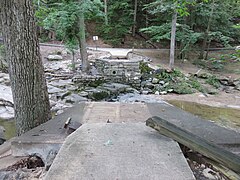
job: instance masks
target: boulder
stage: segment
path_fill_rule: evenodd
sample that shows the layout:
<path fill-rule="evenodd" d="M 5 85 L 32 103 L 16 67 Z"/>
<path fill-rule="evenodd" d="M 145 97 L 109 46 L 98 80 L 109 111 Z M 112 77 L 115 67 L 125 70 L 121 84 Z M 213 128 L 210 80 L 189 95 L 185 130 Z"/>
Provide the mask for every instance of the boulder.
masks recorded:
<path fill-rule="evenodd" d="M 65 90 L 55 87 L 51 85 L 48 85 L 48 93 L 50 94 L 61 93 L 65 91 Z"/>
<path fill-rule="evenodd" d="M 7 107 L 1 106 L 0 107 L 0 119 L 9 120 L 13 118 L 14 118 L 14 109 L 11 107 L 9 107 L 5 106 Z"/>
<path fill-rule="evenodd" d="M 152 81 L 153 84 L 157 84 L 159 81 L 159 79 L 155 78 L 153 78 Z"/>
<path fill-rule="evenodd" d="M 56 61 L 63 60 L 63 57 L 60 55 L 48 55 L 47 58 L 49 61 Z"/>
<path fill-rule="evenodd" d="M 79 102 L 88 101 L 88 99 L 84 97 L 80 96 L 76 94 L 72 94 L 64 98 L 66 103 L 75 103 Z"/>
<path fill-rule="evenodd" d="M 88 93 L 88 98 L 94 100 L 98 101 L 101 100 L 106 99 L 110 97 L 110 92 L 102 89 L 96 88 L 92 88 L 94 89 L 86 90 Z"/>

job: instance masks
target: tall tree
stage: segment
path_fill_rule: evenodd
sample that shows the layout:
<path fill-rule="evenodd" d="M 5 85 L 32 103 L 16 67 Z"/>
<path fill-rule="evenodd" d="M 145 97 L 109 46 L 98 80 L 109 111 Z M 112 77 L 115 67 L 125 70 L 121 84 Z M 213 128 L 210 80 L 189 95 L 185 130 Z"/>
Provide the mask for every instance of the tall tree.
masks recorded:
<path fill-rule="evenodd" d="M 108 25 L 108 9 L 107 0 L 104 0 L 104 15 L 105 21 L 105 25 Z"/>
<path fill-rule="evenodd" d="M 135 0 L 134 3 L 134 11 L 133 24 L 132 36 L 135 36 L 136 31 L 137 17 L 137 12 L 138 0 Z"/>
<path fill-rule="evenodd" d="M 46 29 L 55 31 L 58 36 L 59 37 L 63 39 L 65 44 L 72 44 L 71 46 L 78 44 L 79 48 L 80 48 L 80 52 L 82 63 L 82 70 L 84 73 L 88 73 L 89 65 L 86 46 L 85 27 L 85 13 L 93 9 L 95 5 L 93 4 L 97 2 L 95 2 L 88 0 L 62 0 L 58 3 L 54 3 L 50 6 L 52 7 L 51 12 L 47 15 L 43 21 L 44 26 Z"/>
<path fill-rule="evenodd" d="M 172 21 L 171 35 L 170 48 L 170 55 L 169 68 L 172 69 L 174 68 L 175 51 L 175 46 L 176 32 L 176 28 L 177 16 L 177 12 L 176 10 L 173 14 Z"/>
<path fill-rule="evenodd" d="M 13 96 L 17 134 L 19 135 L 49 120 L 50 116 L 50 107 L 46 83 L 44 75 L 44 70 L 40 54 L 39 44 L 35 24 L 33 7 L 31 0 L 2 0 L 1 3 L 2 28 L 9 66 L 9 71 Z"/>
<path fill-rule="evenodd" d="M 212 24 L 211 24 L 212 22 L 214 10 L 215 2 L 215 0 L 213 0 L 211 4 L 212 8 L 211 6 L 211 11 L 209 17 L 207 25 L 207 28 L 204 34 L 204 37 L 202 46 L 201 51 L 199 57 L 199 59 L 205 59 L 207 58 L 207 56 L 208 52 L 205 57 L 206 58 L 204 58 L 204 54 L 207 44 L 207 42 L 209 34 L 210 29 Z M 210 43 L 209 44 L 210 46 Z"/>

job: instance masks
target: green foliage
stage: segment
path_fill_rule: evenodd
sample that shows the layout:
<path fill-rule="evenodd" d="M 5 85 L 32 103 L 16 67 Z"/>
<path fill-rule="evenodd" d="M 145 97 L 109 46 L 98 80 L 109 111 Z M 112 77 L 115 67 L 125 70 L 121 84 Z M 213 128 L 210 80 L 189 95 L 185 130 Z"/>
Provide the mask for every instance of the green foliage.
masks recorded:
<path fill-rule="evenodd" d="M 209 76 L 206 80 L 206 84 L 207 83 L 215 87 L 215 88 L 219 88 L 220 87 L 220 83 L 216 76 L 214 75 Z"/>
<path fill-rule="evenodd" d="M 123 40 L 125 36 L 129 33 L 130 28 L 133 24 L 132 20 L 131 22 L 133 10 L 131 4 L 132 0 L 125 0 L 119 1 L 109 0 L 108 3 L 108 25 L 107 25 L 103 23 L 99 28 L 100 32 L 101 32 L 104 39 L 108 42 L 114 45 L 119 45 L 120 43 L 124 43 Z"/>
<path fill-rule="evenodd" d="M 162 87 L 158 87 L 154 90 L 157 91 L 167 91 L 170 89 L 174 90 L 172 91 L 179 94 L 189 94 L 194 93 L 197 89 L 197 91 L 204 92 L 205 90 L 202 86 L 200 82 L 194 77 L 187 78 L 182 72 L 177 69 L 173 70 L 174 71 L 161 70 L 161 72 L 156 74 L 155 75 L 154 77 L 159 79 L 160 81 L 164 81 L 165 83 Z"/>
<path fill-rule="evenodd" d="M 2 58 L 5 54 L 5 49 L 4 45 L 0 44 L 0 56 L 2 56 Z"/>
<path fill-rule="evenodd" d="M 146 74 L 144 73 L 148 74 L 152 72 L 152 70 L 148 65 L 148 63 L 142 62 L 141 61 L 139 66 L 141 74 Z"/>
<path fill-rule="evenodd" d="M 194 93 L 194 91 L 192 87 L 186 82 L 179 82 L 177 83 L 171 84 L 169 87 L 173 89 L 175 93 L 182 94 L 190 94 Z"/>

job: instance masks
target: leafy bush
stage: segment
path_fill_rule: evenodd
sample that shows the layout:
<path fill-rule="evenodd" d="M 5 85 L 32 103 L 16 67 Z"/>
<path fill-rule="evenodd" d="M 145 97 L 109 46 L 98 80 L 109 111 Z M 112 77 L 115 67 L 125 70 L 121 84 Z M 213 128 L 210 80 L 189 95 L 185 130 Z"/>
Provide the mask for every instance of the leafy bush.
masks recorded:
<path fill-rule="evenodd" d="M 220 83 L 216 76 L 215 75 L 211 75 L 213 76 L 209 76 L 206 80 L 206 84 L 207 83 L 215 87 L 215 88 L 219 88 L 220 87 Z"/>

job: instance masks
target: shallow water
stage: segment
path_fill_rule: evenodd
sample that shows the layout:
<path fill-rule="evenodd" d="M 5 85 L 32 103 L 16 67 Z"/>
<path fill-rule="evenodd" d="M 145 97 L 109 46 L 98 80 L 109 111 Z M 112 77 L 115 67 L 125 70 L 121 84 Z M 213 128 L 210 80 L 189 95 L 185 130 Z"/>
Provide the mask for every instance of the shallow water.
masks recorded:
<path fill-rule="evenodd" d="M 184 101 L 170 100 L 169 103 L 195 115 L 196 115 L 204 119 L 213 121 L 220 125 L 230 128 L 233 128 L 239 132 L 240 130 L 240 111 L 239 109 L 227 108 L 223 108 L 213 107 L 206 105 L 199 104 L 197 103 Z"/>
<path fill-rule="evenodd" d="M 3 126 L 5 130 L 5 134 L 4 132 L 5 137 L 7 140 L 15 136 L 16 135 L 15 124 L 14 120 L 4 120 L 0 119 L 0 126 Z"/>

